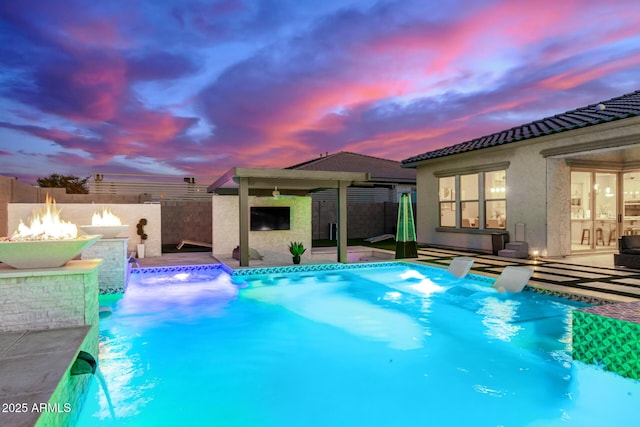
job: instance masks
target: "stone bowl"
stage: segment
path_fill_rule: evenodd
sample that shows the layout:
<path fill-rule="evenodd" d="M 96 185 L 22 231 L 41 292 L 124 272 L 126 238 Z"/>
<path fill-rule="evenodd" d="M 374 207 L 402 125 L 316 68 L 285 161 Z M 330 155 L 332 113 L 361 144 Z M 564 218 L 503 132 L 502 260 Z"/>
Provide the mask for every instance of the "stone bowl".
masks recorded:
<path fill-rule="evenodd" d="M 80 236 L 76 239 L 60 240 L 26 240 L 0 241 L 0 261 L 16 269 L 27 269 L 50 268 L 62 267 L 69 261 L 100 239 L 102 235 L 91 235 L 87 236 Z"/>
<path fill-rule="evenodd" d="M 103 236 L 102 238 L 108 239 L 116 237 L 128 228 L 128 225 L 104 226 L 83 225 L 78 227 L 87 235 L 97 235 L 99 234 Z"/>

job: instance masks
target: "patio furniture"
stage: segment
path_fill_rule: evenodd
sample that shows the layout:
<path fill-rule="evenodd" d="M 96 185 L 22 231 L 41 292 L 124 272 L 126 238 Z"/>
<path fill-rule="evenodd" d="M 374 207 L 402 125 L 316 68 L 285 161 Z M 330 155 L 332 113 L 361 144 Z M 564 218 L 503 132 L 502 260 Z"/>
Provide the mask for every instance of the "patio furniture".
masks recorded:
<path fill-rule="evenodd" d="M 455 257 L 451 262 L 447 270 L 450 273 L 459 278 L 465 277 L 471 268 L 473 264 L 474 260 L 471 258 L 459 257 Z"/>
<path fill-rule="evenodd" d="M 619 254 L 614 254 L 614 266 L 622 266 L 636 268 L 640 268 L 640 235 L 623 235 L 618 240 L 618 244 Z"/>
<path fill-rule="evenodd" d="M 212 243 L 184 239 L 180 241 L 180 243 L 175 247 L 179 250 L 183 249 L 182 248 L 185 244 L 197 246 L 208 247 L 212 248 Z"/>
<path fill-rule="evenodd" d="M 396 236 L 392 234 L 383 234 L 381 235 L 380 235 L 364 239 L 366 241 L 370 243 L 374 243 L 385 240 L 391 239 L 395 239 Z"/>
<path fill-rule="evenodd" d="M 521 292 L 522 290 L 528 282 L 532 274 L 532 270 L 524 267 L 507 266 L 492 286 L 500 293 L 507 292 Z"/>

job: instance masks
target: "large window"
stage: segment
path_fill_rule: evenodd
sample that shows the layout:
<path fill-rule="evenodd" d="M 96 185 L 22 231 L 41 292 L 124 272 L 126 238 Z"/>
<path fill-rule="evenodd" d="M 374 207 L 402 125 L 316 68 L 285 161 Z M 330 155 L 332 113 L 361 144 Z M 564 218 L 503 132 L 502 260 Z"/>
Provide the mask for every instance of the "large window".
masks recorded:
<path fill-rule="evenodd" d="M 467 229 L 506 229 L 506 170 L 497 170 L 495 171 L 473 173 L 439 177 L 439 192 L 440 226 Z"/>
<path fill-rule="evenodd" d="M 460 175 L 461 222 L 461 228 L 479 228 L 479 193 L 478 189 L 479 175 L 477 174 Z"/>
<path fill-rule="evenodd" d="M 504 229 L 506 226 L 506 171 L 493 171 L 484 173 L 485 212 L 485 227 L 491 229 Z"/>
<path fill-rule="evenodd" d="M 439 195 L 440 217 L 440 227 L 456 227 L 455 206 L 455 186 L 456 180 L 454 176 L 450 177 L 444 177 L 439 179 Z"/>

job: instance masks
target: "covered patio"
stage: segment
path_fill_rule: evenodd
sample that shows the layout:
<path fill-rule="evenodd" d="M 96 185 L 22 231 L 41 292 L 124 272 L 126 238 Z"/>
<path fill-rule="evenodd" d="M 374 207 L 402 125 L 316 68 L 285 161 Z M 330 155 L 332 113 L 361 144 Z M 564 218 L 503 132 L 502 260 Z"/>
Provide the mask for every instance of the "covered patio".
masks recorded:
<path fill-rule="evenodd" d="M 246 168 L 234 167 L 209 186 L 207 192 L 222 195 L 238 195 L 239 221 L 239 260 L 241 268 L 249 266 L 250 255 L 249 250 L 250 210 L 249 196 L 278 198 L 285 195 L 304 196 L 313 191 L 328 189 L 337 189 L 338 194 L 337 233 L 337 262 L 347 263 L 347 190 L 349 186 L 370 186 L 370 173 L 300 170 L 292 170 L 257 168 Z M 229 182 L 237 183 L 237 187 L 228 187 Z"/>

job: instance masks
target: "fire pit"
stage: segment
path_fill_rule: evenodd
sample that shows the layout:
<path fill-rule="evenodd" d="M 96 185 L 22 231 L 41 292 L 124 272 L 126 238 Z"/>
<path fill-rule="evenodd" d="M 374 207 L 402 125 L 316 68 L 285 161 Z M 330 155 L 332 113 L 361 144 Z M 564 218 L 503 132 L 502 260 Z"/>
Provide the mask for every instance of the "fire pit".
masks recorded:
<path fill-rule="evenodd" d="M 55 201 L 47 196 L 45 208 L 42 212 L 34 212 L 29 227 L 21 221 L 17 231 L 12 236 L 0 238 L 0 261 L 16 269 L 49 268 L 61 267 L 79 254 L 87 247 L 99 240 L 100 235 L 84 236 L 77 237 L 77 228 L 74 224 L 63 221 L 60 217 L 60 211 L 56 207 Z"/>
<path fill-rule="evenodd" d="M 101 235 L 106 239 L 114 238 L 128 228 L 128 225 L 122 225 L 120 219 L 109 210 L 108 209 L 104 209 L 102 214 L 94 213 L 92 217 L 92 225 L 82 225 L 78 227 L 85 233 L 89 235 Z"/>
<path fill-rule="evenodd" d="M 79 254 L 87 247 L 91 245 L 102 237 L 98 235 L 96 236 L 82 236 L 75 239 L 63 240 L 34 240 L 30 241 L 8 240 L 0 241 L 0 261 L 16 269 L 49 268 L 61 267 Z"/>

